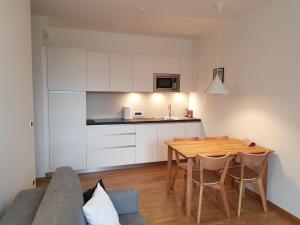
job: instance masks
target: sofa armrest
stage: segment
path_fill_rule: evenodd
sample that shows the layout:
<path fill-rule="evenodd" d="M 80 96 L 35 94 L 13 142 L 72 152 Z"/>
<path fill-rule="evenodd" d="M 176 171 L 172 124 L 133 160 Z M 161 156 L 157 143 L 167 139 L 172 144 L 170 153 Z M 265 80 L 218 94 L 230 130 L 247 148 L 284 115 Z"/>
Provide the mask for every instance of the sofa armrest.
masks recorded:
<path fill-rule="evenodd" d="M 116 210 L 119 215 L 134 213 L 138 213 L 139 211 L 139 193 L 135 190 L 131 189 L 128 189 L 124 190 L 120 190 L 108 192 L 108 194 Z"/>

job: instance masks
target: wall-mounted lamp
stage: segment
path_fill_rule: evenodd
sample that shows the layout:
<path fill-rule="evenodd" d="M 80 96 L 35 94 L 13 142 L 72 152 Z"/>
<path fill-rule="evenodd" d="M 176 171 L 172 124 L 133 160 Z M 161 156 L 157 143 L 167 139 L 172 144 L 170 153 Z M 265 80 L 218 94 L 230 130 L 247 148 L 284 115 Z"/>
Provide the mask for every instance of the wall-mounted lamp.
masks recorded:
<path fill-rule="evenodd" d="M 221 94 L 225 95 L 229 94 L 229 92 L 225 85 L 224 84 L 219 77 L 220 76 L 216 76 L 215 78 L 206 90 L 206 93 L 209 94 Z"/>

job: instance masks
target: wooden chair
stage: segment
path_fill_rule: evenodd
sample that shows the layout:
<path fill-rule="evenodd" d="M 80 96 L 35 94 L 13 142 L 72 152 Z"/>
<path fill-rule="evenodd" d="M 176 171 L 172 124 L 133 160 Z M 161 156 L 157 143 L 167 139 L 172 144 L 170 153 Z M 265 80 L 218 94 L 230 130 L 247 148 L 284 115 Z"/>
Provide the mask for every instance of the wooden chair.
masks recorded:
<path fill-rule="evenodd" d="M 204 140 L 216 140 L 229 139 L 229 136 L 224 135 L 226 136 L 221 136 L 209 137 L 205 137 Z"/>
<path fill-rule="evenodd" d="M 176 163 L 176 167 L 174 169 L 174 173 L 172 177 L 171 189 L 172 188 L 173 190 L 178 173 L 179 170 L 182 169 L 186 172 L 187 170 L 187 162 L 183 162 L 181 161 L 178 153 L 176 151 L 175 153 Z M 198 141 L 200 140 L 199 137 L 192 137 L 190 138 L 175 138 L 172 140 L 177 141 Z M 193 169 L 199 169 L 196 166 L 197 163 L 196 162 Z"/>
<path fill-rule="evenodd" d="M 224 206 L 225 212 L 228 219 L 230 216 L 230 212 L 228 203 L 227 196 L 225 189 L 225 184 L 224 184 L 229 164 L 231 160 L 231 158 L 228 153 L 226 156 L 220 157 L 208 157 L 199 155 L 197 157 L 200 163 L 199 166 L 199 171 L 193 171 L 193 182 L 200 186 L 199 199 L 198 208 L 197 221 L 198 225 L 200 223 L 203 195 L 203 191 L 204 187 L 211 188 L 220 191 Z M 186 185 L 184 191 L 186 193 Z"/>
<path fill-rule="evenodd" d="M 239 182 L 239 194 L 238 213 L 238 217 L 240 217 L 241 210 L 241 206 L 242 198 L 244 194 L 244 183 L 248 182 L 254 184 L 258 186 L 259 190 L 264 211 L 267 212 L 267 208 L 266 193 L 264 189 L 263 179 L 267 168 L 269 151 L 264 152 L 266 153 L 260 154 L 256 154 L 240 153 L 236 156 L 241 165 L 240 167 L 229 168 L 228 172 L 228 176 L 232 177 L 234 179 Z"/>

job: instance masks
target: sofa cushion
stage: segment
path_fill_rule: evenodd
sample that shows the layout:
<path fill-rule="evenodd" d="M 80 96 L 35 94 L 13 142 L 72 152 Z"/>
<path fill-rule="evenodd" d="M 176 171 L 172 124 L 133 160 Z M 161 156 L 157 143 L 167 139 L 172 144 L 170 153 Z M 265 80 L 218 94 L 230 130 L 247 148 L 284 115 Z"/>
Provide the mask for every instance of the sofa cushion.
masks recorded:
<path fill-rule="evenodd" d="M 93 196 L 83 207 L 83 211 L 87 222 L 91 225 L 120 225 L 119 220 L 119 218 L 117 212 L 114 207 L 112 202 L 107 194 L 100 185 L 99 183 L 93 195 Z"/>
<path fill-rule="evenodd" d="M 45 191 L 46 190 L 37 188 L 38 189 L 32 189 L 24 190 L 18 193 L 18 194 L 11 205 L 6 212 L 0 221 L 0 225 L 31 225 L 37 210 L 43 197 L 45 193 Z"/>
<path fill-rule="evenodd" d="M 142 215 L 138 213 L 134 213 L 136 214 L 127 214 L 121 215 L 119 216 L 119 220 L 121 225 L 147 225 L 147 224 Z"/>
<path fill-rule="evenodd" d="M 102 179 L 100 179 L 94 187 L 89 189 L 85 192 L 83 194 L 84 204 L 88 202 L 93 196 L 94 191 L 96 190 L 98 182 L 100 184 L 104 191 L 106 191 L 106 189 Z"/>
<path fill-rule="evenodd" d="M 119 215 L 126 214 L 138 213 L 139 211 L 139 194 L 136 190 L 130 189 L 127 189 L 123 190 L 119 190 L 107 192 L 114 205 Z"/>
<path fill-rule="evenodd" d="M 57 169 L 52 179 L 37 211 L 36 215 L 32 224 L 35 225 L 87 225 L 82 211 L 83 201 L 82 191 L 80 183 L 79 178 L 75 172 L 69 167 L 62 167 Z"/>

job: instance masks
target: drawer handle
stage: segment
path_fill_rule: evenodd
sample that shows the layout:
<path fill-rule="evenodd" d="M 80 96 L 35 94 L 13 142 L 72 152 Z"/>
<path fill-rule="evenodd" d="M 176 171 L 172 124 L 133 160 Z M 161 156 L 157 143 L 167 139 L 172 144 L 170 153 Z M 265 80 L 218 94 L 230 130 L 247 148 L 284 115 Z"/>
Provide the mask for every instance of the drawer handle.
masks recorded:
<path fill-rule="evenodd" d="M 136 135 L 136 133 L 115 133 L 113 134 L 109 134 L 95 135 L 87 135 L 90 137 L 97 137 L 112 136 L 116 136 L 131 135 Z"/>
<path fill-rule="evenodd" d="M 107 150 L 108 149 L 116 149 L 129 148 L 136 147 L 136 145 L 129 145 L 125 146 L 120 146 L 110 147 L 106 147 L 95 149 L 96 148 L 89 150 L 92 151 Z"/>

